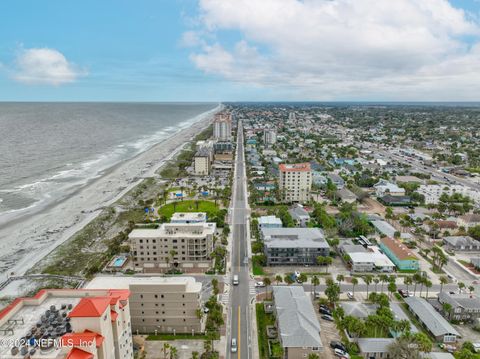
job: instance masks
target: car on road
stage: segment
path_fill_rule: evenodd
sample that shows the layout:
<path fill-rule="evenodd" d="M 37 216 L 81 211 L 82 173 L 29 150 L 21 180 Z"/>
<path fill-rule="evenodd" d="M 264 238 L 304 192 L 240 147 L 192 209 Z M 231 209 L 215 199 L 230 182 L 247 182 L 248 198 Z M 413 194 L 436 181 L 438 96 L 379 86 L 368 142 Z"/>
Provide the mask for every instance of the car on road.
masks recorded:
<path fill-rule="evenodd" d="M 350 358 L 349 354 L 347 352 L 337 348 L 335 348 L 334 351 L 335 356 L 339 357 Z"/>
<path fill-rule="evenodd" d="M 322 316 L 321 314 L 321 318 L 325 320 L 333 322 L 334 320 L 334 318 L 330 315 L 327 314 L 323 314 Z"/>
<path fill-rule="evenodd" d="M 352 292 L 347 292 L 347 297 L 350 299 L 354 299 L 354 296 Z"/>
<path fill-rule="evenodd" d="M 259 282 L 255 282 L 255 287 L 265 287 L 265 285 L 263 281 L 257 281 Z"/>
<path fill-rule="evenodd" d="M 234 286 L 235 285 L 238 285 L 239 283 L 239 279 L 238 275 L 234 275 L 233 278 L 232 282 Z"/>
<path fill-rule="evenodd" d="M 231 343 L 231 352 L 233 353 L 237 352 L 237 342 L 236 338 L 232 338 Z"/>
<path fill-rule="evenodd" d="M 342 342 L 338 341 L 332 341 L 330 342 L 330 346 L 333 350 L 334 349 L 336 348 L 341 350 L 345 352 L 347 351 L 347 350 L 345 346 Z"/>

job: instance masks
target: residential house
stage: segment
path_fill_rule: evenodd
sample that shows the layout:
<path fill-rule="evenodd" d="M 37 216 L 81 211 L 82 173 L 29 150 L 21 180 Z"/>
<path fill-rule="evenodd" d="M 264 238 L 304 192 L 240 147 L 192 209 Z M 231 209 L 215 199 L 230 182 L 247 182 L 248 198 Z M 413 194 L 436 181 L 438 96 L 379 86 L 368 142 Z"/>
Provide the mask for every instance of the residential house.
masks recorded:
<path fill-rule="evenodd" d="M 297 226 L 302 227 L 307 227 L 307 224 L 310 220 L 310 216 L 309 214 L 302 205 L 298 204 L 296 204 L 290 209 L 288 211 L 297 225 Z"/>
<path fill-rule="evenodd" d="M 447 291 L 441 291 L 438 296 L 438 301 L 442 304 L 447 303 L 451 305 L 452 309 L 448 315 L 450 320 L 465 321 L 472 321 L 476 319 L 480 318 L 480 300 L 477 296 L 473 294 L 457 293 L 451 293 Z"/>
<path fill-rule="evenodd" d="M 480 251 L 480 242 L 474 239 L 469 236 L 446 236 L 448 237 L 443 237 L 443 241 L 446 249 L 457 251 Z"/>
<path fill-rule="evenodd" d="M 395 339 L 391 338 L 360 338 L 357 340 L 357 344 L 360 351 L 360 356 L 365 359 L 388 358 L 389 346 L 395 342 Z"/>
<path fill-rule="evenodd" d="M 260 231 L 261 230 L 267 228 L 280 228 L 283 226 L 282 221 L 277 217 L 272 215 L 270 216 L 262 216 L 258 218 L 258 223 Z"/>
<path fill-rule="evenodd" d="M 467 229 L 473 227 L 480 225 L 480 214 L 475 214 L 471 213 L 473 214 L 466 214 L 458 217 L 457 222 L 457 223 L 459 227 L 463 227 Z"/>
<path fill-rule="evenodd" d="M 273 291 L 274 311 L 277 323 L 278 333 L 280 343 L 284 351 L 283 359 L 303 359 L 312 353 L 320 355 L 324 350 L 320 335 L 320 327 L 315 310 L 310 299 L 306 294 L 303 287 L 299 286 L 272 286 Z"/>
<path fill-rule="evenodd" d="M 419 320 L 437 341 L 445 343 L 455 343 L 461 335 L 457 331 L 446 319 L 442 317 L 440 313 L 429 303 L 423 298 L 414 296 L 412 297 L 408 297 L 404 299 L 409 309 Z"/>
<path fill-rule="evenodd" d="M 397 184 L 389 182 L 385 180 L 381 180 L 376 184 L 374 186 L 377 198 L 378 197 L 383 197 L 388 194 L 392 196 L 405 196 L 405 189 L 398 186 Z"/>
<path fill-rule="evenodd" d="M 357 197 L 353 192 L 348 189 L 344 187 L 345 188 L 340 189 L 336 191 L 336 196 L 343 202 L 348 203 L 352 203 L 356 202 L 357 198 Z"/>

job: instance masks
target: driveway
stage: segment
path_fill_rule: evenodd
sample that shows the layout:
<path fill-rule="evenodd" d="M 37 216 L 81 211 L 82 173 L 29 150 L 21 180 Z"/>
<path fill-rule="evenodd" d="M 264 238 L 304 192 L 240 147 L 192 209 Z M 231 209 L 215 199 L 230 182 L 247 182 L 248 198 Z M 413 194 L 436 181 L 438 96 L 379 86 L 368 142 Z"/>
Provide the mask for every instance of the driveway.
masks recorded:
<path fill-rule="evenodd" d="M 330 347 L 330 342 L 334 340 L 339 341 L 341 340 L 339 333 L 334 322 L 327 321 L 321 318 L 321 314 L 318 311 L 318 304 L 315 302 L 313 303 L 321 329 L 320 332 L 320 336 L 323 344 L 324 350 L 320 357 L 327 359 L 334 359 L 336 358 L 333 351 Z"/>

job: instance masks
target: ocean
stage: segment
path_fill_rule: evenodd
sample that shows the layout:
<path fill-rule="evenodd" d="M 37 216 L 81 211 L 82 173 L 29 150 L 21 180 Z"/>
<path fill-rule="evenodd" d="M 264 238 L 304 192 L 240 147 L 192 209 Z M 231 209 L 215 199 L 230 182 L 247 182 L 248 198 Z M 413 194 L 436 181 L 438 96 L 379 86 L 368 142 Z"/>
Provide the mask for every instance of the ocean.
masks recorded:
<path fill-rule="evenodd" d="M 198 116 L 218 106 L 216 103 L 0 103 L 0 218 L 7 213 L 22 211 L 65 197 L 89 181 L 102 175 L 109 168 L 144 151 L 198 120 Z"/>

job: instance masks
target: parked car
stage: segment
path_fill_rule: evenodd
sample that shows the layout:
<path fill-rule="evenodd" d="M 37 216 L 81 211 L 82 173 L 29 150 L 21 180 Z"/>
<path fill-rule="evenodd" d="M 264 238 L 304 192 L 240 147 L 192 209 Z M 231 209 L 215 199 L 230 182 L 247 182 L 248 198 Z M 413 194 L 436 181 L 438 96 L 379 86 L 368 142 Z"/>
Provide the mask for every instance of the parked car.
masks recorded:
<path fill-rule="evenodd" d="M 349 354 L 347 352 L 337 348 L 334 349 L 334 354 L 339 357 L 341 357 L 350 358 Z"/>
<path fill-rule="evenodd" d="M 265 285 L 263 281 L 257 281 L 259 282 L 255 282 L 255 287 L 265 287 Z"/>
<path fill-rule="evenodd" d="M 354 299 L 354 296 L 352 292 L 347 292 L 347 297 L 350 299 Z"/>
<path fill-rule="evenodd" d="M 410 295 L 408 295 L 408 291 L 401 289 L 398 290 L 398 291 L 400 295 L 404 298 L 406 298 Z"/>
<path fill-rule="evenodd" d="M 334 320 L 332 316 L 327 314 L 323 314 L 322 316 L 321 314 L 321 318 L 325 320 L 333 322 Z"/>
<path fill-rule="evenodd" d="M 342 342 L 338 341 L 331 341 L 330 343 L 330 347 L 333 349 L 337 348 L 345 352 L 347 352 L 345 345 Z"/>
<path fill-rule="evenodd" d="M 327 315 L 331 316 L 332 314 L 332 313 L 329 309 L 325 308 L 321 308 L 321 306 L 319 309 L 319 313 L 326 315 Z"/>

